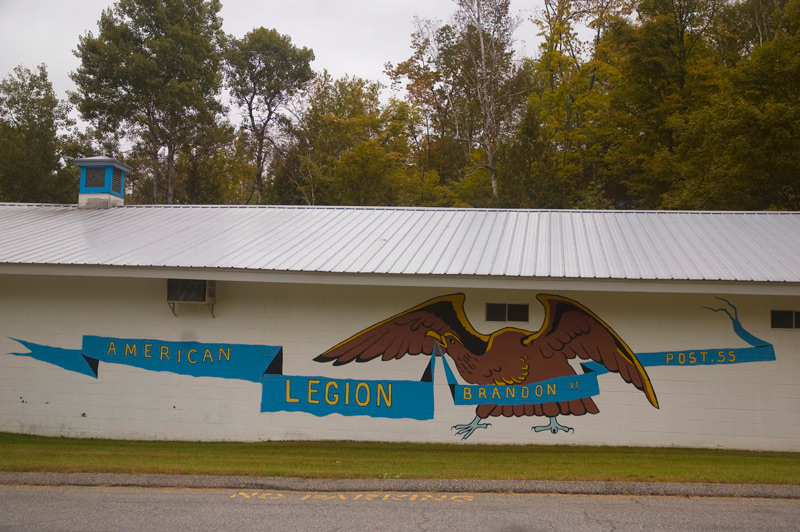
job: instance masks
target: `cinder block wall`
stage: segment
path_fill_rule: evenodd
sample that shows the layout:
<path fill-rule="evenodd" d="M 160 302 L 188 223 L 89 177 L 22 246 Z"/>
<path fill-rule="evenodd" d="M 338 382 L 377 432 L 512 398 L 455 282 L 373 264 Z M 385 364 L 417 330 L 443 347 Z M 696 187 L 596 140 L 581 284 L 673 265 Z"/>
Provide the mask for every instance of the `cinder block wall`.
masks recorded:
<path fill-rule="evenodd" d="M 166 280 L 0 275 L 0 431 L 47 435 L 147 439 L 224 440 L 321 439 L 460 442 L 451 426 L 473 420 L 474 406 L 454 406 L 441 364 L 435 374 L 435 418 L 429 421 L 332 415 L 320 417 L 305 413 L 260 413 L 261 384 L 239 380 L 179 375 L 101 362 L 97 379 L 12 353 L 28 351 L 10 337 L 55 347 L 80 349 L 83 335 L 186 341 L 283 346 L 285 374 L 355 379 L 420 380 L 430 359 L 413 355 L 397 360 L 335 366 L 313 362 L 314 356 L 367 327 L 433 297 L 457 291 L 448 289 L 279 284 L 218 281 L 215 319 L 204 306 L 179 306 L 174 317 L 166 302 Z M 530 427 L 547 423 L 547 418 L 490 418 L 491 428 L 477 430 L 465 443 L 509 443 L 646 445 L 800 451 L 800 330 L 770 330 L 770 309 L 800 310 L 800 297 L 726 296 L 737 306 L 742 324 L 752 334 L 775 345 L 777 361 L 717 366 L 676 366 L 647 368 L 661 407 L 651 407 L 643 394 L 613 374 L 599 376 L 598 415 L 560 416 L 558 421 L 576 430 L 570 434 L 534 433 Z M 734 333 L 727 316 L 701 308 L 721 305 L 712 295 L 575 291 L 557 293 L 580 301 L 607 322 L 637 352 L 746 347 Z M 530 323 L 512 325 L 534 331 L 540 328 L 544 315 L 534 290 L 465 290 L 467 317 L 479 332 L 489 333 L 505 324 L 485 321 L 485 302 L 530 304 Z"/>

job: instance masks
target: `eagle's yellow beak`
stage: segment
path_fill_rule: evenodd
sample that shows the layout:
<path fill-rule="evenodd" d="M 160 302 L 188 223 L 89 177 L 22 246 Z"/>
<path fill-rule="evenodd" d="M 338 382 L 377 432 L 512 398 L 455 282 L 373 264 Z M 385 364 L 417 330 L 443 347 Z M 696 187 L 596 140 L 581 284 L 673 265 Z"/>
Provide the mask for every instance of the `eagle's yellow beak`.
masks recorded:
<path fill-rule="evenodd" d="M 437 342 L 441 348 L 443 353 L 447 350 L 447 343 L 445 338 L 437 333 L 430 330 L 426 332 L 426 336 L 433 338 Z"/>

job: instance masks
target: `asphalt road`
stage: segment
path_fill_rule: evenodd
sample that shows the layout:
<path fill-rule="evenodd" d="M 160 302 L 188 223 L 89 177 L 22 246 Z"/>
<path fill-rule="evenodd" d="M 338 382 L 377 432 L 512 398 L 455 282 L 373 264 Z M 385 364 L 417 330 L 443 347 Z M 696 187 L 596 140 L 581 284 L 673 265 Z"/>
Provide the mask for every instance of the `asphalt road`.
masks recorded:
<path fill-rule="evenodd" d="M 488 493 L 446 493 L 358 491 L 326 492 L 247 489 L 215 489 L 5 485 L 0 487 L 0 532 L 85 532 L 119 530 L 138 532 L 173 530 L 211 531 L 230 530 L 238 531 L 335 530 L 388 532 L 414 530 L 489 530 L 500 532 L 551 530 L 588 531 L 678 530 L 683 531 L 796 531 L 800 522 L 800 500 L 788 499 L 652 496 L 510 494 Z"/>

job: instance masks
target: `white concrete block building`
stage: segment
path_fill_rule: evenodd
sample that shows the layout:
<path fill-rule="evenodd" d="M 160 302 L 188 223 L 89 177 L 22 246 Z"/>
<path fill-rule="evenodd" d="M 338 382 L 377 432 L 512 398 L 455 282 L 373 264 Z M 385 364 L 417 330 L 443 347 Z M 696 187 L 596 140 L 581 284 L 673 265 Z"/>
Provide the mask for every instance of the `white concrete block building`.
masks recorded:
<path fill-rule="evenodd" d="M 0 431 L 49 435 L 143 439 L 244 440 L 308 439 L 670 446 L 800 451 L 800 213 L 548 211 L 330 207 L 125 206 L 113 198 L 128 167 L 104 158 L 78 162 L 94 170 L 92 196 L 75 206 L 4 204 L 0 212 Z"/>

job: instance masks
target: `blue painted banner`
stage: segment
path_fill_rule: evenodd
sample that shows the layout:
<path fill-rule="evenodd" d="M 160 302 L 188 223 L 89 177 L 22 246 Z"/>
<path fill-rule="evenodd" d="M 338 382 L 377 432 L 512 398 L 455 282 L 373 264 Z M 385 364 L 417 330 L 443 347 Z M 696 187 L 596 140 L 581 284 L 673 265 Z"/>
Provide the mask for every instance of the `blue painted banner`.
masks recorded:
<path fill-rule="evenodd" d="M 82 350 L 66 349 L 42 345 L 14 338 L 9 338 L 29 349 L 30 353 L 10 353 L 19 356 L 27 356 L 43 362 L 55 365 L 64 369 L 97 378 L 98 374 L 98 367 L 97 360 L 83 356 Z"/>
<path fill-rule="evenodd" d="M 335 414 L 350 416 L 362 415 L 385 418 L 408 418 L 418 420 L 433 420 L 434 408 L 433 382 L 388 380 L 382 381 L 343 379 L 333 379 L 326 377 L 289 376 L 266 374 L 263 378 L 261 412 L 287 411 L 292 412 L 305 412 L 320 416 Z"/>
<path fill-rule="evenodd" d="M 666 366 L 718 366 L 732 364 L 766 361 L 775 361 L 774 349 L 772 345 L 744 348 L 708 349 L 688 349 L 679 351 L 640 353 L 636 355 L 643 367 Z M 596 362 L 586 362 L 581 364 L 584 370 L 601 375 L 609 372 L 604 366 Z"/>
<path fill-rule="evenodd" d="M 434 411 L 433 379 L 436 357 L 432 356 L 421 381 L 332 379 L 328 377 L 288 376 L 280 374 L 264 374 L 263 379 L 261 412 L 289 411 L 294 412 L 305 412 L 320 416 L 335 414 L 349 416 L 364 415 L 372 417 L 393 418 L 408 418 L 418 420 L 426 420 L 433 419 Z"/>
<path fill-rule="evenodd" d="M 135 367 L 152 371 L 164 371 L 197 377 L 212 377 L 238 379 L 260 383 L 263 375 L 282 352 L 281 347 L 256 345 L 189 342 L 174 342 L 145 339 L 127 339 L 93 336 L 83 336 L 83 350 L 62 349 L 14 339 L 30 350 L 30 353 L 12 353 L 21 356 L 28 356 L 66 369 L 96 378 L 98 377 L 98 361 Z"/>
<path fill-rule="evenodd" d="M 176 342 L 147 339 L 128 339 L 94 336 L 83 336 L 83 350 L 62 349 L 14 339 L 28 349 L 31 353 L 12 353 L 21 356 L 26 356 L 98 379 L 99 361 L 130 366 L 152 371 L 163 371 L 196 377 L 211 377 L 242 380 L 262 383 L 262 412 L 306 412 L 320 416 L 334 414 L 424 420 L 433 418 L 434 405 L 432 377 L 435 363 L 433 356 L 422 381 L 330 379 L 326 377 L 286 376 L 282 374 L 282 348 L 275 346 L 189 342 Z"/>
<path fill-rule="evenodd" d="M 123 364 L 153 371 L 164 371 L 197 377 L 210 377 L 245 380 L 259 383 L 271 364 L 282 351 L 282 347 L 258 345 L 189 342 L 175 342 L 145 339 L 124 339 L 94 336 L 84 336 L 82 355 L 107 363 Z"/>
<path fill-rule="evenodd" d="M 690 349 L 643 353 L 636 355 L 642 365 L 646 367 L 661 366 L 718 366 L 723 365 L 776 360 L 774 348 L 771 344 L 756 337 L 744 329 L 739 320 L 734 306 L 734 315 L 725 309 L 709 309 L 723 312 L 728 315 L 731 320 L 734 331 L 741 339 L 752 346 L 743 348 L 705 349 Z M 609 372 L 604 366 L 595 362 L 581 363 L 583 370 L 601 375 Z"/>
<path fill-rule="evenodd" d="M 571 400 L 589 397 L 600 394 L 596 373 L 586 373 L 582 375 L 568 376 L 550 379 L 527 385 L 459 385 L 445 358 L 443 358 L 446 376 L 456 405 L 477 405 L 484 404 L 507 405 L 531 405 Z"/>

